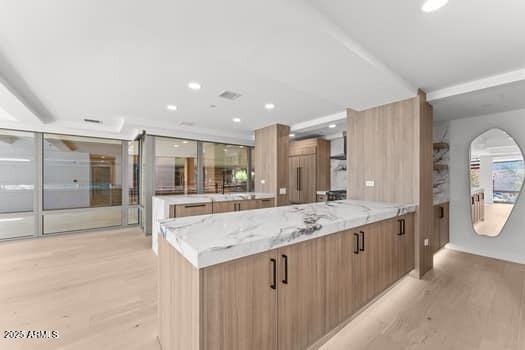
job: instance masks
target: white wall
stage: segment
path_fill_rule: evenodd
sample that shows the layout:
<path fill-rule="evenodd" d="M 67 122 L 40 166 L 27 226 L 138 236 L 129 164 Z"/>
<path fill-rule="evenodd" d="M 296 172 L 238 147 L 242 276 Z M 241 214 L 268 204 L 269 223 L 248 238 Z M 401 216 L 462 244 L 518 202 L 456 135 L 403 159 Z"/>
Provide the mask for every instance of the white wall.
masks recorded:
<path fill-rule="evenodd" d="M 450 243 L 448 247 L 455 249 L 495 258 L 523 263 L 525 263 L 525 195 L 520 198 L 516 204 L 515 208 L 502 232 L 498 237 L 492 238 L 478 235 L 474 232 L 470 217 L 470 187 L 468 173 L 469 165 L 469 147 L 472 140 L 489 129 L 494 128 L 502 129 L 512 136 L 521 148 L 525 149 L 525 110 L 514 111 L 471 118 L 461 119 L 451 121 L 449 126 L 450 140 L 450 161 L 449 165 L 450 175 Z"/>

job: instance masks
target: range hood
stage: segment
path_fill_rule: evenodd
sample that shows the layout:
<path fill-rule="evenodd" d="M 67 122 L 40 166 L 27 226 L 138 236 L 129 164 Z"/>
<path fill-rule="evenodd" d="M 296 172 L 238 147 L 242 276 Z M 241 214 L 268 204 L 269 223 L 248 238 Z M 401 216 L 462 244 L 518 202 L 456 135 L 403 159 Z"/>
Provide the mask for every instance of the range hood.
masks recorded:
<path fill-rule="evenodd" d="M 330 159 L 341 160 L 346 160 L 347 146 L 347 139 L 346 132 L 343 132 L 343 137 L 336 139 L 332 140 L 331 145 L 331 154 Z"/>

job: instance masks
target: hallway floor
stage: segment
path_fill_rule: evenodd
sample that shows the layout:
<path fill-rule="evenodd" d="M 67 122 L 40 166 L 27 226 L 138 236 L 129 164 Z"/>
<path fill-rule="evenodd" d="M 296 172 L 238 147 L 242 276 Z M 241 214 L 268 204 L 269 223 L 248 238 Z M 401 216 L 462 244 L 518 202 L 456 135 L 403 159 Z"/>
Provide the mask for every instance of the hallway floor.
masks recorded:
<path fill-rule="evenodd" d="M 38 239 L 0 243 L 0 329 L 5 330 L 57 330 L 60 336 L 56 339 L 0 339 L 0 350 L 117 350 L 160 350 L 157 340 L 156 271 L 156 258 L 150 248 L 151 241 L 135 228 L 102 232 L 75 234 Z M 525 350 L 525 266 L 442 249 L 435 257 L 435 270 L 426 275 L 424 281 L 406 277 L 345 327 L 323 346 L 323 350 L 442 349 Z"/>

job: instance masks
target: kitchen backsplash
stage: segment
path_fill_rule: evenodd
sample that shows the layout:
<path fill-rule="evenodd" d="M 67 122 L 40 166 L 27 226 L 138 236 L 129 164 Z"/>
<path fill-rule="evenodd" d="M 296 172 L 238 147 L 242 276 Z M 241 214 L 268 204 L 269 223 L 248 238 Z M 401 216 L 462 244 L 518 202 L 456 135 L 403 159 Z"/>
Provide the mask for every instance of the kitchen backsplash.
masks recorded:
<path fill-rule="evenodd" d="M 331 190 L 346 190 L 347 186 L 347 160 L 339 160 L 331 159 Z"/>
<path fill-rule="evenodd" d="M 447 167 L 434 168 L 433 175 L 433 190 L 434 202 L 435 204 L 449 202 L 449 171 L 448 166 L 449 162 L 449 147 L 444 148 L 434 149 L 433 154 L 433 164 L 446 165 Z M 444 143 L 448 144 L 449 140 L 448 129 L 448 124 L 444 125 L 435 125 L 433 129 L 433 143 Z"/>

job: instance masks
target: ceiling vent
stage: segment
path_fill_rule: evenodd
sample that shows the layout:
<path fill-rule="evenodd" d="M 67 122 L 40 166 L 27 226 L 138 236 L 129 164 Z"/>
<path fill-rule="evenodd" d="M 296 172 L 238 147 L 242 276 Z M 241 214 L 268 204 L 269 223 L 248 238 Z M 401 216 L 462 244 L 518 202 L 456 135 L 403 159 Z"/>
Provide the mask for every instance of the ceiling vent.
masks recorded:
<path fill-rule="evenodd" d="M 103 121 L 94 119 L 88 118 L 83 118 L 84 122 L 88 123 L 97 124 L 102 124 L 102 122 Z"/>
<path fill-rule="evenodd" d="M 224 98 L 230 100 L 235 100 L 243 95 L 240 94 L 235 92 L 229 91 L 225 90 L 227 91 L 223 91 L 220 95 L 219 93 L 219 97 Z"/>

